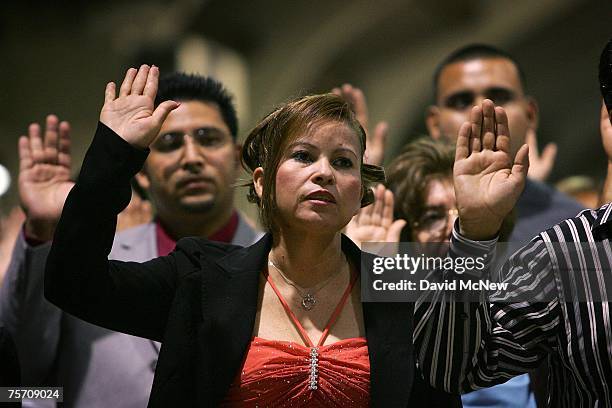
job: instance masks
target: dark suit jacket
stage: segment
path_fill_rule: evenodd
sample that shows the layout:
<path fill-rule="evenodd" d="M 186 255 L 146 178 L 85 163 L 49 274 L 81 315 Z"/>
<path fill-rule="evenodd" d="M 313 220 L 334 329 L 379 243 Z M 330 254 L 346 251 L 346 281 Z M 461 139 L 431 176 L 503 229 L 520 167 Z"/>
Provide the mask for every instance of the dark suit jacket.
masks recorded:
<path fill-rule="evenodd" d="M 168 256 L 143 263 L 108 261 L 107 256 L 112 244 L 116 215 L 129 201 L 129 179 L 141 166 L 147 153 L 133 148 L 101 124 L 87 155 L 78 181 L 67 199 L 48 260 L 45 281 L 45 294 L 49 300 L 71 314 L 103 327 L 163 342 L 155 375 L 149 407 L 183 406 L 213 406 L 222 400 L 239 371 L 252 336 L 257 308 L 259 275 L 265 266 L 272 240 L 269 234 L 253 245 L 245 248 L 193 238 L 179 240 L 176 250 Z M 412 338 L 413 303 L 363 303 L 363 311 L 371 368 L 371 405 L 388 407 L 423 406 L 460 406 L 459 397 L 432 390 L 422 379 L 415 367 Z M 343 236 L 342 249 L 355 266 L 360 266 L 362 252 L 347 238 Z"/>
<path fill-rule="evenodd" d="M 20 366 L 15 345 L 8 331 L 0 324 L 0 387 L 15 386 L 21 386 L 20 375 Z"/>

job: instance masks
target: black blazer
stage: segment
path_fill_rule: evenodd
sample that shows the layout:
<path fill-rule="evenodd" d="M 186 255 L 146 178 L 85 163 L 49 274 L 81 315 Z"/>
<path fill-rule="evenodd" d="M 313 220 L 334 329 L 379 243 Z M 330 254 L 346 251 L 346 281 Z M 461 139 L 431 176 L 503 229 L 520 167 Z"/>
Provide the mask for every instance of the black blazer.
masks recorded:
<path fill-rule="evenodd" d="M 163 342 L 160 353 L 149 403 L 150 407 L 185 406 L 214 406 L 223 399 L 241 367 L 252 336 L 257 308 L 259 275 L 266 264 L 272 240 L 269 234 L 252 246 L 244 248 L 197 238 L 180 239 L 173 254 L 141 264 L 106 260 L 113 238 L 116 215 L 129 201 L 129 179 L 141 166 L 147 154 L 131 147 L 102 124 L 87 154 L 78 181 L 67 199 L 48 259 L 45 280 L 45 296 L 66 311 L 93 324 Z M 416 369 L 413 348 L 413 303 L 363 303 L 363 312 L 371 369 L 371 400 L 373 406 L 396 407 L 431 407 L 461 406 L 460 397 L 429 388 Z M 341 248 L 354 265 L 360 267 L 362 252 L 344 235 Z M 110 154 L 115 164 L 109 163 Z"/>

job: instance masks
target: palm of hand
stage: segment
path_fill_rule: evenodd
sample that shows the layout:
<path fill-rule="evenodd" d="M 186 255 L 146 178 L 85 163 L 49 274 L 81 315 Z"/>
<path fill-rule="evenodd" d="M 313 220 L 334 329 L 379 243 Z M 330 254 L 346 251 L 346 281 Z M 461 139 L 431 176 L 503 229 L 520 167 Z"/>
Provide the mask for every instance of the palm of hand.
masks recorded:
<path fill-rule="evenodd" d="M 64 203 L 70 190 L 74 184 L 70 179 L 70 172 L 69 168 L 56 164 L 38 163 L 27 169 L 21 171 L 18 179 L 20 199 L 27 213 L 28 217 L 36 219 L 53 221 L 58 219 L 61 214 Z"/>
<path fill-rule="evenodd" d="M 372 224 L 366 225 L 360 225 L 356 219 L 352 219 L 350 223 L 346 226 L 346 233 L 353 241 L 361 243 L 362 242 L 386 242 L 387 240 L 388 228 L 381 225 L 376 225 Z"/>
<path fill-rule="evenodd" d="M 364 242 L 399 242 L 400 235 L 401 231 L 405 225 L 405 220 L 393 220 L 394 197 L 392 192 L 388 190 L 382 185 L 378 185 L 374 190 L 375 203 L 361 209 L 352 219 L 346 227 L 346 235 L 359 245 Z"/>
<path fill-rule="evenodd" d="M 454 168 L 457 201 L 460 206 L 460 213 L 468 212 L 477 214 L 474 219 L 488 219 L 492 217 L 504 217 L 512 208 L 523 187 L 524 181 L 519 178 L 512 177 L 509 156 L 503 151 L 484 150 L 480 152 L 474 152 L 467 158 L 456 162 Z"/>
<path fill-rule="evenodd" d="M 118 98 L 112 101 L 107 101 L 102 108 L 100 116 L 100 120 L 131 144 L 142 145 L 139 141 L 144 139 L 145 143 L 143 147 L 147 146 L 157 134 L 156 124 L 152 116 L 153 112 L 153 101 L 148 95 L 129 95 L 123 98 Z"/>
<path fill-rule="evenodd" d="M 108 83 L 105 92 L 105 102 L 100 114 L 100 121 L 110 128 L 121 137 L 133 146 L 141 148 L 147 148 L 157 135 L 163 122 L 171 111 L 179 106 L 176 102 L 167 100 L 154 107 L 154 102 L 158 87 L 159 69 L 154 66 L 143 65 L 137 70 L 131 67 L 127 72 L 117 97 L 116 88 L 113 82 Z"/>
<path fill-rule="evenodd" d="M 507 116 L 503 108 L 494 106 L 491 100 L 485 99 L 480 106 L 473 106 L 469 120 L 462 125 L 458 134 L 453 175 L 456 199 L 459 216 L 460 232 L 470 239 L 480 240 L 493 238 L 498 232 L 504 218 L 514 206 L 523 189 L 529 166 L 528 154 L 529 150 L 527 145 L 523 145 L 517 152 L 513 163 L 510 154 L 510 137 Z"/>

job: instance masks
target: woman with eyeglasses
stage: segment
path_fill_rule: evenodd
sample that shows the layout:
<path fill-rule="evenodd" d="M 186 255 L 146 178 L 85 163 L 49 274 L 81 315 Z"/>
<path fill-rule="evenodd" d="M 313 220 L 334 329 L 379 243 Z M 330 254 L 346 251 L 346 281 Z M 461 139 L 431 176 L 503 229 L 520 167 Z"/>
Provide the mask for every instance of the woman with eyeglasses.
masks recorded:
<path fill-rule="evenodd" d="M 394 218 L 407 221 L 400 235 L 400 241 L 407 242 L 428 243 L 449 242 L 453 225 L 458 216 L 458 212 L 453 183 L 453 167 L 455 159 L 455 146 L 442 142 L 433 140 L 428 137 L 418 139 L 408 144 L 386 169 L 387 179 L 387 186 L 394 194 Z M 514 222 L 514 212 L 511 212 L 504 220 L 499 236 L 500 242 L 505 242 L 511 233 Z"/>
<path fill-rule="evenodd" d="M 106 257 L 112 245 L 116 216 L 130 199 L 129 180 L 141 167 L 166 115 L 179 104 L 170 100 L 154 106 L 159 69 L 145 66 L 128 70 L 117 97 L 114 83 L 108 83 L 99 126 L 85 159 L 79 177 L 66 202 L 49 257 L 45 279 L 45 296 L 68 312 L 97 325 L 162 342 L 149 407 L 182 406 L 460 406 L 459 397 L 428 387 L 432 374 L 419 372 L 415 364 L 413 342 L 413 304 L 361 303 L 361 264 L 369 259 L 341 231 L 359 209 L 374 200 L 368 184 L 384 180 L 382 168 L 364 164 L 365 134 L 345 100 L 333 94 L 308 96 L 283 104 L 262 119 L 244 141 L 242 163 L 250 175 L 248 198 L 259 206 L 262 224 L 268 232 L 258 243 L 246 248 L 194 238 L 181 239 L 172 254 L 144 263 L 109 261 Z M 501 223 L 488 209 L 495 205 L 501 213 L 509 211 L 520 192 L 526 176 L 526 148 L 518 155 L 514 169 L 509 170 L 507 124 L 503 110 L 493 112 L 492 104 L 486 112 L 489 120 L 498 115 L 500 134 L 496 135 L 490 126 L 483 128 L 482 148 L 463 149 L 457 201 L 463 200 L 460 234 L 468 239 L 480 240 L 494 237 Z M 422 323 L 435 326 L 456 319 L 451 311 Z M 442 359 L 449 353 L 463 353 L 463 345 L 459 340 L 431 360 Z M 462 140 L 469 140 L 467 124 Z"/>

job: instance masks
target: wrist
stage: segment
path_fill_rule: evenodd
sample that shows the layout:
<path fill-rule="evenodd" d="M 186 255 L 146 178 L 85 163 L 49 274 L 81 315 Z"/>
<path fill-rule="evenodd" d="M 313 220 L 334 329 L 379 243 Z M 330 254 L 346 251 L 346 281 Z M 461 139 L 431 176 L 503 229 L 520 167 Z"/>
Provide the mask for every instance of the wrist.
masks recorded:
<path fill-rule="evenodd" d="M 24 225 L 24 232 L 26 240 L 41 243 L 51 241 L 53 237 L 54 232 L 57 222 L 55 221 L 41 220 L 37 220 L 27 219 Z"/>
<path fill-rule="evenodd" d="M 460 217 L 458 221 L 459 229 L 459 233 L 464 237 L 474 241 L 488 241 L 497 238 L 501 227 L 501 222 L 475 222 L 463 221 Z"/>

